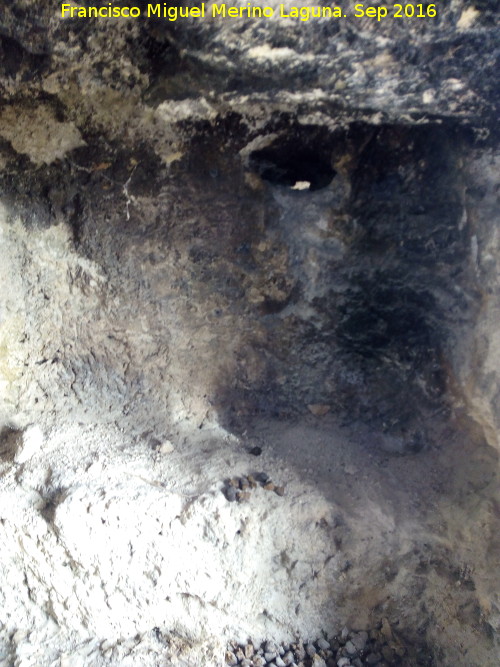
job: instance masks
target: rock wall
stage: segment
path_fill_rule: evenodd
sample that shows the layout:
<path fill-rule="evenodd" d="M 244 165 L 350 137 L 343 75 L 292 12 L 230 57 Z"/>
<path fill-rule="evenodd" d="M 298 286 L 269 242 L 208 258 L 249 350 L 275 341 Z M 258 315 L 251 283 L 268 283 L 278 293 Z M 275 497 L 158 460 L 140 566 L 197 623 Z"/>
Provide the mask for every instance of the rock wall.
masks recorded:
<path fill-rule="evenodd" d="M 207 18 L 63 19 L 59 2 L 11 2 L 0 17 L 0 273 L 2 281 L 0 332 L 1 443 L 4 545 L 5 550 L 4 618 L 0 617 L 4 664 L 153 664 L 158 657 L 182 664 L 221 664 L 220 649 L 227 639 L 283 639 L 295 631 L 310 637 L 356 621 L 365 629 L 379 617 L 402 618 L 401 633 L 426 653 L 411 664 L 497 665 L 496 640 L 500 618 L 497 575 L 499 370 L 498 355 L 498 35 L 495 2 L 447 2 L 434 19 L 357 17 L 353 2 L 344 2 L 345 19 L 209 18 L 213 2 L 205 3 Z M 290 481 L 290 495 L 284 501 L 254 494 L 253 513 L 221 494 L 223 478 L 250 472 L 256 443 L 266 451 L 265 464 Z M 184 572 L 183 552 L 210 549 L 219 574 L 208 592 L 202 575 Z M 106 567 L 107 552 L 117 573 L 136 566 L 132 553 L 141 548 L 139 575 L 116 581 Z M 223 555 L 239 521 L 250 529 L 243 547 Z M 241 566 L 260 546 L 268 558 L 260 573 Z M 300 549 L 301 534 L 325 521 L 326 529 Z M 173 514 L 161 545 L 151 525 Z M 177 547 L 173 575 L 164 559 L 168 543 Z M 166 441 L 174 443 L 174 462 L 157 455 Z M 276 600 L 268 581 L 284 579 Z M 116 508 L 113 528 L 96 538 Z M 126 663 L 126 641 L 140 635 Z M 133 513 L 149 515 L 147 531 Z M 122 530 L 136 537 L 122 545 Z"/>

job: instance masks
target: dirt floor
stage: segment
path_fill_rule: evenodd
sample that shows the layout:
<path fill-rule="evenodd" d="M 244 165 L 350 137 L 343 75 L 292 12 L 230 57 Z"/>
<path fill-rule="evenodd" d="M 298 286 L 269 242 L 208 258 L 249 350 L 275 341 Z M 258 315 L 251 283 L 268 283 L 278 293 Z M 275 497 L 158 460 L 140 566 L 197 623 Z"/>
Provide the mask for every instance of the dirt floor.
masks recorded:
<path fill-rule="evenodd" d="M 299 636 L 306 640 L 338 634 L 344 626 L 354 630 L 372 629 L 385 620 L 409 650 L 404 664 L 483 667 L 498 664 L 487 616 L 491 614 L 491 591 L 498 589 L 495 562 L 498 517 L 495 500 L 495 457 L 488 447 L 479 448 L 444 428 L 439 441 L 422 453 L 402 456 L 373 446 L 367 430 L 337 425 L 329 415 L 290 423 L 266 420 L 255 423 L 239 437 L 207 425 L 194 431 L 183 424 L 160 440 L 149 434 L 132 440 L 115 428 L 74 426 L 48 432 L 34 427 L 8 440 L 1 481 L 2 519 L 3 665 L 38 665 L 126 665 L 222 665 L 227 642 L 289 642 Z M 227 487 L 249 475 L 262 480 L 246 490 L 240 500 L 228 500 Z M 44 639 L 35 645 L 28 639 L 34 631 Z"/>

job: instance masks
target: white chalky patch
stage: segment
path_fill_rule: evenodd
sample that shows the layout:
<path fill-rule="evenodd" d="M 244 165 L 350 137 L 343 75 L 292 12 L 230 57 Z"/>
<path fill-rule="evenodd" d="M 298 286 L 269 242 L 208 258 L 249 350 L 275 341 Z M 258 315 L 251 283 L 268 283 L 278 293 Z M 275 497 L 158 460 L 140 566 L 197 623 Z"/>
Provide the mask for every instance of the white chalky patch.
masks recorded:
<path fill-rule="evenodd" d="M 5 107 L 0 113 L 0 136 L 9 141 L 14 149 L 19 153 L 28 155 L 31 161 L 38 165 L 49 164 L 58 159 L 62 159 L 67 153 L 86 144 L 77 128 L 72 122 L 61 122 L 56 119 L 53 111 L 49 106 L 41 104 L 30 111 L 24 106 L 10 105 Z"/>

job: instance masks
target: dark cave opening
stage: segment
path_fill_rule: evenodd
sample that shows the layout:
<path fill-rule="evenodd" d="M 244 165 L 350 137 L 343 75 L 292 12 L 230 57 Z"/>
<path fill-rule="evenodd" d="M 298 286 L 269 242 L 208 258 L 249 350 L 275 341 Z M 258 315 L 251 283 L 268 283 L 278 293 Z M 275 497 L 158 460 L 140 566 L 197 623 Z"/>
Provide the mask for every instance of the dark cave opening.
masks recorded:
<path fill-rule="evenodd" d="M 329 152 L 323 144 L 319 135 L 310 137 L 298 135 L 300 137 L 287 136 L 282 140 L 278 140 L 268 147 L 252 152 L 249 159 L 249 167 L 272 185 L 293 187 L 298 183 L 309 183 L 308 190 L 315 191 L 326 187 L 330 184 L 336 173 L 331 164 Z"/>

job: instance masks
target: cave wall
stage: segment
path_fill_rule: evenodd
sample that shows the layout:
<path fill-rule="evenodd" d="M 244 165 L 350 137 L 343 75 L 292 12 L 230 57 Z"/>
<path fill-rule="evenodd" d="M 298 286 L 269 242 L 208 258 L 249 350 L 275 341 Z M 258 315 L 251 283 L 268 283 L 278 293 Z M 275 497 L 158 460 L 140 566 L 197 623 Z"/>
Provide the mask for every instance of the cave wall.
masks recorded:
<path fill-rule="evenodd" d="M 18 302 L 11 317 L 27 324 L 17 341 L 16 354 L 28 353 L 29 376 L 11 378 L 12 397 L 25 411 L 47 415 L 60 403 L 71 420 L 135 423 L 138 410 L 164 430 L 178 409 L 196 419 L 215 418 L 235 429 L 257 414 L 291 418 L 322 406 L 347 422 L 359 421 L 400 440 L 402 449 L 422 449 L 431 437 L 424 426 L 435 417 L 448 418 L 455 403 L 464 408 L 472 380 L 459 379 L 472 362 L 470 338 L 487 300 L 478 267 L 478 237 L 468 217 L 466 194 L 471 178 L 465 165 L 472 140 L 457 128 L 432 124 L 419 127 L 350 123 L 333 131 L 281 115 L 264 130 L 251 133 L 239 117 L 209 133 L 204 125 L 193 132 L 189 152 L 168 168 L 146 149 L 122 152 L 116 147 L 95 155 L 95 148 L 76 147 L 62 177 L 51 165 L 48 186 L 39 169 L 25 188 L 46 188 L 45 210 L 29 232 L 29 221 L 6 226 L 12 247 L 5 250 L 10 274 L 23 277 L 18 289 L 28 295 L 24 308 Z M 330 171 L 317 177 L 318 164 L 305 159 L 321 150 Z M 485 211 L 479 210 L 484 229 L 492 229 Z M 11 220 L 19 210 L 24 197 L 18 193 Z"/>
<path fill-rule="evenodd" d="M 373 421 L 377 428 L 414 432 L 409 415 L 394 414 L 393 397 L 402 393 L 407 404 L 416 402 L 425 414 L 448 409 L 441 399 L 450 387 L 471 396 L 470 344 L 462 345 L 486 301 L 479 266 L 493 233 L 490 203 L 471 204 L 486 187 L 481 170 L 469 164 L 472 153 L 485 160 L 494 146 L 496 32 L 490 25 L 493 7 L 472 8 L 454 2 L 441 9 L 435 21 L 374 22 L 349 16 L 345 21 L 201 21 L 60 19 L 54 2 L 28 3 L 7 8 L 2 25 L 4 60 L 0 122 L 2 145 L 2 188 L 10 219 L 18 218 L 41 237 L 52 233 L 74 249 L 74 266 L 63 290 L 80 294 L 85 315 L 46 340 L 37 321 L 39 344 L 29 363 L 42 369 L 45 396 L 56 378 L 64 393 L 80 395 L 78 411 L 103 414 L 102 402 L 115 402 L 104 411 L 113 416 L 128 412 L 139 394 L 154 385 L 157 404 L 151 412 L 172 411 L 171 403 L 187 400 L 198 419 L 212 409 L 230 424 L 234 413 L 301 411 L 317 403 Z M 30 316 L 44 312 L 47 326 L 60 301 L 43 294 L 44 309 L 33 303 Z M 488 399 L 473 399 L 494 421 L 494 389 L 488 388 Z M 197 354 L 208 360 L 202 378 L 197 371 Z M 292 190 L 299 181 L 311 181 L 311 190 Z M 43 396 L 31 398 L 47 414 Z M 48 231 L 64 223 L 70 231 Z M 120 350 L 131 359 L 123 366 Z"/>
<path fill-rule="evenodd" d="M 498 433 L 500 382 L 498 355 L 498 34 L 494 2 L 444 2 L 435 21 L 331 21 L 61 20 L 56 2 L 27 0 L 6 6 L 0 19 L 0 303 L 0 434 L 4 602 L 0 656 L 9 664 L 101 664 L 153 664 L 159 655 L 175 661 L 187 646 L 256 633 L 281 639 L 292 629 L 312 634 L 341 621 L 368 624 L 377 614 L 396 619 L 430 664 L 497 665 L 500 610 L 498 574 Z M 219 487 L 224 476 L 248 472 L 252 424 L 277 422 L 267 440 L 297 442 L 276 470 L 291 479 L 287 500 L 259 498 L 253 518 L 240 504 L 229 505 Z M 221 575 L 207 599 L 207 582 L 182 572 L 182 559 L 201 534 Z M 262 543 L 267 556 L 242 585 L 237 576 Z M 115 581 L 109 571 L 109 557 L 120 573 L 132 562 L 149 573 Z M 168 539 L 177 545 L 178 574 L 162 561 Z M 184 664 L 219 664 L 213 645 Z M 168 465 L 157 452 L 172 445 L 180 459 Z M 158 542 L 156 528 L 166 517 L 174 527 Z M 317 461 L 332 478 L 307 478 Z M 283 583 L 282 598 L 272 596 L 274 576 Z M 108 537 L 117 537 L 104 551 L 95 536 Z M 272 598 L 263 611 L 258 587 Z M 302 610 L 289 603 L 302 590 Z M 211 572 L 200 555 L 199 572 Z M 248 542 L 237 541 L 247 527 Z M 163 619 L 150 605 L 157 600 Z M 172 586 L 174 602 L 164 600 Z"/>

